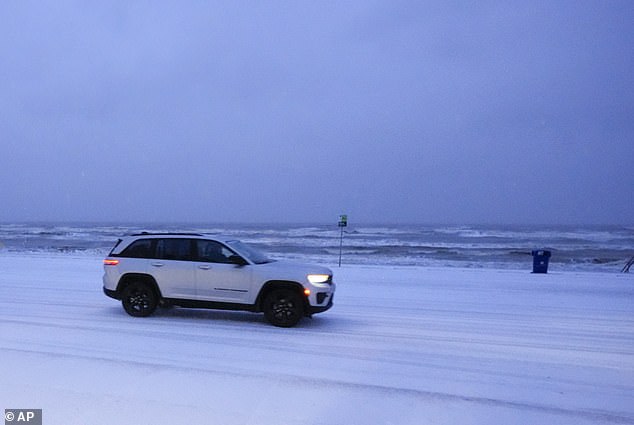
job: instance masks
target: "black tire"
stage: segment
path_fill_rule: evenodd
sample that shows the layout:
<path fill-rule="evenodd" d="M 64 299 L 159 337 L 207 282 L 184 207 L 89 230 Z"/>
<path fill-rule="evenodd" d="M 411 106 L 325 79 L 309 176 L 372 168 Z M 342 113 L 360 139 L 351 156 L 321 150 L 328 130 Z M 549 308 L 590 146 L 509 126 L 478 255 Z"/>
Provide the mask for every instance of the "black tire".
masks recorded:
<path fill-rule="evenodd" d="M 266 318 L 272 325 L 280 327 L 290 327 L 294 326 L 300 321 L 304 314 L 304 307 L 303 300 L 297 290 L 285 288 L 273 290 L 266 295 L 263 306 L 263 311 Z"/>
<path fill-rule="evenodd" d="M 122 304 L 125 311 L 130 315 L 136 317 L 145 317 L 151 315 L 156 310 L 158 303 L 158 298 L 151 286 L 143 282 L 132 282 L 123 290 L 122 297 Z"/>

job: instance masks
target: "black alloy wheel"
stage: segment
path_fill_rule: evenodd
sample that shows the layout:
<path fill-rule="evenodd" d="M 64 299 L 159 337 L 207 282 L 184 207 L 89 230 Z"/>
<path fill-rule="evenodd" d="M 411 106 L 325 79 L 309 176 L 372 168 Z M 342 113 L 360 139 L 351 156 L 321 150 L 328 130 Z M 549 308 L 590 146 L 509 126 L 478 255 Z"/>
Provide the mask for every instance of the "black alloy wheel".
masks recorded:
<path fill-rule="evenodd" d="M 303 304 L 303 300 L 297 291 L 291 289 L 283 288 L 271 291 L 265 298 L 263 310 L 266 318 L 272 325 L 280 327 L 290 327 L 294 326 L 300 321 L 303 316 L 304 311 Z"/>
<path fill-rule="evenodd" d="M 148 284 L 141 282 L 133 282 L 124 289 L 122 296 L 122 303 L 123 307 L 128 314 L 135 317 L 145 317 L 151 315 L 155 310 L 158 304 L 158 298 L 152 288 Z"/>

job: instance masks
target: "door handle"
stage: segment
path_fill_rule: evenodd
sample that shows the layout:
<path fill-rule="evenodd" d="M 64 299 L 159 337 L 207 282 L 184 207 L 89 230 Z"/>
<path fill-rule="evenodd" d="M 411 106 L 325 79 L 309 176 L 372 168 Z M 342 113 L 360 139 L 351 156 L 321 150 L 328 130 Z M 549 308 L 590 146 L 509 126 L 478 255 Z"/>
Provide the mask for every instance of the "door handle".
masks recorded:
<path fill-rule="evenodd" d="M 151 263 L 151 265 L 155 267 L 160 267 L 164 266 L 164 263 L 156 262 Z"/>
<path fill-rule="evenodd" d="M 199 265 L 198 268 L 203 270 L 207 270 L 211 269 L 211 266 L 209 265 Z"/>

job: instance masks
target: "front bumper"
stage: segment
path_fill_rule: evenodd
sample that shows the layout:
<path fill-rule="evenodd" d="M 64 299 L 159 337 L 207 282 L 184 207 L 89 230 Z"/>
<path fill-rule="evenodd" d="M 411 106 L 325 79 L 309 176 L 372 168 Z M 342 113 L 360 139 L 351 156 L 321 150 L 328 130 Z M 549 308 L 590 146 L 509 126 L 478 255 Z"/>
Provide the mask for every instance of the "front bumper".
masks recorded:
<path fill-rule="evenodd" d="M 314 306 L 312 305 L 308 306 L 308 314 L 311 315 L 321 313 L 326 311 L 330 309 L 333 305 L 334 293 L 332 293 L 329 300 L 327 304 L 323 306 Z"/>

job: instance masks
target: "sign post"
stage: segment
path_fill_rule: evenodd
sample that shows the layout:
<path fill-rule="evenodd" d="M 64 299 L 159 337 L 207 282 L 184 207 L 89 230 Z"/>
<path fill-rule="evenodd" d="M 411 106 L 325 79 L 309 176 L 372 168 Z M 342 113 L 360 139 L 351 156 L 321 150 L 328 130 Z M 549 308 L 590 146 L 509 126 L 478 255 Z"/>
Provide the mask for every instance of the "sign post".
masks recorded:
<path fill-rule="evenodd" d="M 347 227 L 347 215 L 340 215 L 339 218 L 338 226 L 340 229 L 340 243 L 339 258 L 339 262 L 338 264 L 340 268 L 341 266 L 342 252 L 343 240 L 344 228 Z"/>

